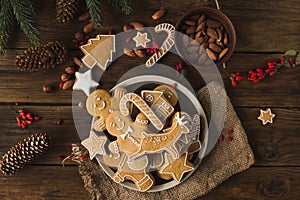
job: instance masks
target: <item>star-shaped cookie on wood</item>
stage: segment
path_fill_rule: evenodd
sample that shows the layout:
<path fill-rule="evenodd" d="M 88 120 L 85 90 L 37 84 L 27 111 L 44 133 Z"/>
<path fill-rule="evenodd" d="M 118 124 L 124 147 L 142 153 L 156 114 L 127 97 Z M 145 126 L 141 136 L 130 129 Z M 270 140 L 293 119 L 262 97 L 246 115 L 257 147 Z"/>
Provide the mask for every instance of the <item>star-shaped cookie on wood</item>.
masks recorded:
<path fill-rule="evenodd" d="M 90 157 L 91 161 L 97 154 L 104 155 L 106 155 L 105 147 L 104 146 L 107 140 L 107 138 L 105 135 L 101 136 L 96 135 L 93 131 L 91 131 L 89 137 L 81 142 L 81 143 L 89 152 Z"/>
<path fill-rule="evenodd" d="M 147 33 L 143 33 L 143 35 L 141 32 L 137 32 L 137 34 L 133 39 L 136 43 L 136 47 L 143 46 L 141 47 L 146 48 L 146 44 L 151 41 L 147 38 Z"/>
<path fill-rule="evenodd" d="M 159 172 L 162 174 L 167 174 L 171 175 L 174 180 L 178 182 L 180 182 L 184 174 L 185 173 L 194 170 L 192 163 L 190 163 L 187 159 L 188 154 L 187 152 L 182 155 L 182 156 L 175 160 L 170 157 L 169 154 L 165 154 L 165 163 Z"/>
<path fill-rule="evenodd" d="M 90 88 L 98 86 L 98 83 L 93 80 L 92 77 L 92 70 L 89 70 L 83 73 L 76 72 L 75 75 L 76 76 L 76 80 L 73 86 L 73 90 L 82 90 L 88 97 L 90 93 Z"/>
<path fill-rule="evenodd" d="M 269 121 L 269 123 L 273 123 L 273 119 L 275 116 L 276 115 L 272 113 L 270 108 L 268 108 L 268 109 L 264 111 L 264 110 L 261 109 L 260 112 L 260 114 L 257 119 L 261 120 L 263 125 L 266 125 Z"/>

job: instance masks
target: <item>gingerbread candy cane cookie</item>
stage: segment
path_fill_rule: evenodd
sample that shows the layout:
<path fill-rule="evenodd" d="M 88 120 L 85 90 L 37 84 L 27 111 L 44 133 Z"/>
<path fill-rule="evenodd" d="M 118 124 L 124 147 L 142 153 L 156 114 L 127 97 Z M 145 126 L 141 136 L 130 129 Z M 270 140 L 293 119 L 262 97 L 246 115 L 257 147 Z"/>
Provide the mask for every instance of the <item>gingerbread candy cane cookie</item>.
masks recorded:
<path fill-rule="evenodd" d="M 163 23 L 158 25 L 154 28 L 154 29 L 156 33 L 162 32 L 163 31 L 167 32 L 168 36 L 167 37 L 164 41 L 161 47 L 158 51 L 158 52 L 152 55 L 146 62 L 146 66 L 149 67 L 153 66 L 156 62 L 160 59 L 171 49 L 175 42 L 174 36 L 175 34 L 175 27 L 172 25 L 167 23 Z"/>
<path fill-rule="evenodd" d="M 129 103 L 133 103 L 140 111 L 142 113 L 146 116 L 156 129 L 160 130 L 162 129 L 164 125 L 163 124 L 157 116 L 151 109 L 147 103 L 138 95 L 134 93 L 126 93 L 121 99 L 119 104 L 120 108 L 120 112 L 125 116 L 130 114 L 127 104 Z"/>

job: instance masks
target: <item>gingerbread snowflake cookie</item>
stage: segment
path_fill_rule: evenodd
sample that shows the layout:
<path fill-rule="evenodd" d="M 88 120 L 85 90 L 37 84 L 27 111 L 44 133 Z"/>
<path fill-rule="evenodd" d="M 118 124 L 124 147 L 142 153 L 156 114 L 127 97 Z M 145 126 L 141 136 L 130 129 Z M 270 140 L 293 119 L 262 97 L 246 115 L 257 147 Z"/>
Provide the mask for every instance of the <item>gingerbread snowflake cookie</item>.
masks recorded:
<path fill-rule="evenodd" d="M 180 182 L 186 173 L 194 170 L 195 167 L 190 160 L 195 152 L 200 151 L 201 145 L 199 138 L 200 130 L 200 119 L 199 115 L 190 116 L 189 114 L 175 109 L 178 100 L 178 96 L 175 90 L 169 86 L 165 85 L 161 85 L 151 90 L 142 90 L 140 94 L 127 92 L 125 88 L 121 87 L 115 88 L 112 95 L 104 90 L 97 90 L 89 96 L 86 103 L 86 107 L 89 113 L 94 116 L 93 127 L 90 137 L 82 142 L 92 155 L 91 159 L 97 155 L 101 155 L 104 163 L 115 171 L 112 177 L 115 182 L 120 183 L 131 180 L 139 191 L 146 191 L 153 187 L 159 178 L 171 181 Z M 110 138 L 116 138 L 112 141 L 107 141 L 107 136 Z M 135 116 L 132 112 L 134 110 L 138 112 Z"/>

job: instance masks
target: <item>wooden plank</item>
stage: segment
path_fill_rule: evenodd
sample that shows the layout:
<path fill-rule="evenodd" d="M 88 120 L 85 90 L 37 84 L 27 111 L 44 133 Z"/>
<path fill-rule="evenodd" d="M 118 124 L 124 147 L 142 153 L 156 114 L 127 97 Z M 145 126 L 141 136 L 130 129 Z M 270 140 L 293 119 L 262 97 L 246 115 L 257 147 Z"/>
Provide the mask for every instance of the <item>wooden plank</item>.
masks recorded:
<path fill-rule="evenodd" d="M 0 176 L 0 195 L 1 199 L 73 199 L 88 199 L 88 195 L 83 186 L 83 184 L 78 172 L 77 167 L 71 166 L 63 168 L 58 166 L 31 166 L 26 168 L 14 176 L 8 177 Z M 299 194 L 300 167 L 294 167 L 287 168 L 279 167 L 265 167 L 263 168 L 251 168 L 239 174 L 235 175 L 202 198 L 197 198 L 200 199 L 222 199 L 246 199 L 250 200 L 265 199 L 283 199 L 298 200 L 300 193 Z"/>
<path fill-rule="evenodd" d="M 273 168 L 266 167 L 264 168 L 251 168 L 248 170 L 239 174 L 235 175 L 215 189 L 212 192 L 201 198 L 198 200 L 221 199 L 242 199 L 253 200 L 282 199 L 286 199 L 295 200 L 299 199 L 300 194 L 299 192 L 300 168 L 293 168 L 295 167 L 287 168 L 283 168 L 279 167 Z"/>
<path fill-rule="evenodd" d="M 0 198 L 4 200 L 11 199 L 23 199 L 25 200 L 36 199 L 89 199 L 88 194 L 84 189 L 82 180 L 77 170 L 77 166 L 69 167 L 64 168 L 60 166 L 28 166 L 15 175 L 10 177 L 6 177 L 1 174 L 0 177 L 0 192 Z"/>
<path fill-rule="evenodd" d="M 256 119 L 259 114 L 259 108 L 238 108 L 237 111 L 246 130 L 249 141 L 255 154 L 256 162 L 255 166 L 300 166 L 300 156 L 298 152 L 300 151 L 299 128 L 300 109 L 288 109 L 276 108 L 272 109 L 276 116 L 273 124 L 262 126 L 260 121 Z M 6 106 L 0 106 L 1 113 L 0 116 L 1 125 L 0 142 L 1 140 L 0 151 L 2 155 L 5 152 L 18 141 L 35 131 L 42 131 L 47 133 L 51 136 L 53 143 L 51 148 L 47 151 L 46 155 L 33 162 L 33 164 L 61 164 L 56 158 L 61 155 L 69 155 L 71 151 L 71 143 L 81 143 L 74 125 L 71 106 L 20 106 L 24 109 L 42 117 L 42 120 L 34 123 L 24 130 L 17 127 L 14 113 Z M 82 123 L 77 128 L 86 132 L 80 132 L 83 138 L 89 133 L 89 119 L 81 116 L 77 119 Z M 57 119 L 63 119 L 64 123 L 60 126 L 56 124 Z M 77 113 L 80 109 L 74 107 Z M 66 163 L 73 164 L 71 161 Z"/>
<path fill-rule="evenodd" d="M 288 107 L 300 107 L 297 101 L 300 97 L 299 91 L 300 81 L 300 72 L 297 67 L 288 69 L 282 69 L 279 76 L 269 77 L 262 81 L 255 84 L 247 80 L 248 70 L 266 66 L 266 61 L 274 60 L 278 60 L 280 54 L 240 54 L 236 53 L 228 62 L 228 67 L 227 71 L 230 73 L 237 72 L 241 72 L 244 80 L 239 83 L 237 87 L 233 88 L 230 83 L 229 79 L 220 67 L 219 69 L 223 77 L 227 90 L 235 106 L 252 106 Z M 72 90 L 64 91 L 58 88 L 60 80 L 60 74 L 64 73 L 64 67 L 72 63 L 72 58 L 82 54 L 78 51 L 70 51 L 70 58 L 66 64 L 57 67 L 53 70 L 31 73 L 20 72 L 16 70 L 14 58 L 21 51 L 10 50 L 0 64 L 0 94 L 1 92 L 0 102 L 56 103 L 71 103 Z M 132 58 L 122 56 L 112 64 L 101 80 L 101 87 L 106 88 L 111 88 L 122 75 L 133 67 L 144 63 L 146 59 Z M 187 78 L 196 91 L 205 85 L 200 75 L 189 65 L 184 65 L 188 73 Z M 160 62 L 174 68 L 178 62 L 183 62 L 177 55 L 169 54 Z M 47 94 L 43 92 L 41 88 L 46 84 L 56 86 L 55 92 Z M 176 78 L 176 74 L 174 71 L 174 78 Z M 205 73 L 201 76 L 207 76 Z"/>
<path fill-rule="evenodd" d="M 220 2 L 222 11 L 230 17 L 236 29 L 238 37 L 236 51 L 251 52 L 282 52 L 288 49 L 295 49 L 299 50 L 300 42 L 300 22 L 299 15 L 300 5 L 297 0 L 288 0 L 284 1 L 278 0 L 263 2 L 259 0 L 247 1 L 241 1 L 229 0 Z M 142 1 L 134 0 L 133 5 L 134 10 L 133 15 L 125 16 L 118 12 L 116 12 L 105 3 L 102 9 L 103 23 L 103 28 L 97 32 L 106 33 L 109 29 L 113 29 L 117 33 L 121 31 L 124 23 L 131 21 L 141 21 L 147 26 L 154 26 L 161 22 L 169 22 L 175 24 L 181 15 L 192 8 L 207 5 L 215 8 L 214 1 L 191 1 L 193 0 L 171 2 L 167 0 L 159 1 Z M 71 42 L 74 33 L 82 29 L 85 23 L 80 23 L 76 20 L 67 25 L 61 25 L 56 22 L 55 15 L 55 3 L 52 1 L 45 1 L 39 0 L 36 5 L 38 5 L 37 14 L 37 22 L 41 35 L 42 41 L 61 40 L 70 48 L 75 48 Z M 24 34 L 16 27 L 13 32 L 12 39 L 7 47 L 11 48 L 28 48 L 30 44 Z M 161 21 L 155 21 L 151 20 L 151 16 L 155 10 L 162 6 L 168 10 L 167 14 Z"/>

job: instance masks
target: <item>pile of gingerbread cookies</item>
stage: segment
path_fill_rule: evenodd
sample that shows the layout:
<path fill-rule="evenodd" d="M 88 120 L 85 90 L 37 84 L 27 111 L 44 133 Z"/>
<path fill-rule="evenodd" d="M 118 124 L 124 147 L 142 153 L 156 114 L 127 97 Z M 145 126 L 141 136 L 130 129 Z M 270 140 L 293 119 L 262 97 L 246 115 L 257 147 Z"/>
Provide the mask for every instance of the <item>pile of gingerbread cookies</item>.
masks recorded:
<path fill-rule="evenodd" d="M 86 102 L 87 111 L 94 117 L 93 123 L 93 127 L 88 138 L 82 141 L 82 145 L 88 149 L 91 160 L 96 156 L 100 156 L 104 163 L 115 171 L 113 178 L 115 182 L 120 183 L 131 180 L 139 191 L 146 191 L 153 187 L 158 177 L 165 180 L 180 182 L 183 178 L 185 173 L 193 171 L 195 168 L 191 161 L 193 154 L 200 150 L 201 144 L 199 140 L 200 128 L 200 116 L 197 114 L 191 117 L 188 113 L 174 110 L 178 101 L 178 96 L 176 92 L 172 87 L 165 85 L 160 85 L 151 90 L 142 90 L 139 94 L 128 92 L 124 87 L 116 87 L 113 91 L 112 95 L 105 90 L 99 89 L 90 94 Z"/>

